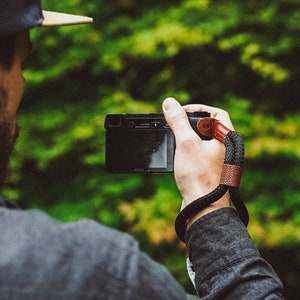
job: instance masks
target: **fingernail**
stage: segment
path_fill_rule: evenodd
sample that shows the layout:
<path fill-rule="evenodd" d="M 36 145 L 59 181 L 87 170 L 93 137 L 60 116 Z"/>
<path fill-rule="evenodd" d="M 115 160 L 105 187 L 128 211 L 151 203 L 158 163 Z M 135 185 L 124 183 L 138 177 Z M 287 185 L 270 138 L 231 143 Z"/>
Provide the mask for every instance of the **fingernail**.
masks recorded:
<path fill-rule="evenodd" d="M 166 109 L 166 111 L 173 107 L 175 106 L 173 105 L 179 106 L 179 105 L 178 101 L 171 97 L 169 97 L 165 99 L 163 103 L 163 107 L 165 111 Z"/>

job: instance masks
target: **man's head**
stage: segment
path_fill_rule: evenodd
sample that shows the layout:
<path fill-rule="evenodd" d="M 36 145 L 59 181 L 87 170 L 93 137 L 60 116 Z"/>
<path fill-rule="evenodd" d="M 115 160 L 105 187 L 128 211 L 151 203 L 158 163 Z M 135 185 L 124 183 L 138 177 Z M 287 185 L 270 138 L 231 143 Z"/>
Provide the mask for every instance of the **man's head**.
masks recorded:
<path fill-rule="evenodd" d="M 40 0 L 1 0 L 0 5 L 0 188 L 4 184 L 10 155 L 15 141 L 18 134 L 18 128 L 16 124 L 16 115 L 18 107 L 22 97 L 25 81 L 22 74 L 22 65 L 31 50 L 31 44 L 29 34 L 29 29 L 39 26 L 57 26 L 79 24 L 89 23 L 93 20 L 87 17 L 44 11 L 42 9 Z"/>
<path fill-rule="evenodd" d="M 0 187 L 4 184 L 6 176 L 10 155 L 12 151 L 14 143 L 18 135 L 18 128 L 16 124 L 16 113 L 23 94 L 24 84 L 25 81 L 22 75 L 22 64 L 27 57 L 31 49 L 31 44 L 28 30 L 13 34 L 6 38 L 0 38 Z"/>
<path fill-rule="evenodd" d="M 53 12 L 42 10 L 41 0 L 1 0 L 0 5 L 0 36 L 5 36 L 13 34 L 21 31 L 30 29 L 34 27 L 41 26 L 56 26 L 69 25 L 89 23 L 92 22 L 92 19 L 87 17 Z"/>

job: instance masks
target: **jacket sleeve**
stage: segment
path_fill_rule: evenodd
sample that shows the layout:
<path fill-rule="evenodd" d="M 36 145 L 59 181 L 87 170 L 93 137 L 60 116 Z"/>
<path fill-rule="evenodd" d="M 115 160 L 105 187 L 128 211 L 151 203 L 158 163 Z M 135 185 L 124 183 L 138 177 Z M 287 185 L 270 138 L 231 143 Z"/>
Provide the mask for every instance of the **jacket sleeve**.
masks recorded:
<path fill-rule="evenodd" d="M 282 284 L 272 268 L 260 255 L 249 235 L 245 227 L 240 220 L 235 210 L 231 208 L 223 208 L 206 215 L 195 222 L 188 230 L 185 238 L 189 252 L 189 256 L 195 272 L 195 284 L 198 295 L 202 299 L 241 299 L 245 300 L 262 299 L 284 299 L 282 295 Z"/>

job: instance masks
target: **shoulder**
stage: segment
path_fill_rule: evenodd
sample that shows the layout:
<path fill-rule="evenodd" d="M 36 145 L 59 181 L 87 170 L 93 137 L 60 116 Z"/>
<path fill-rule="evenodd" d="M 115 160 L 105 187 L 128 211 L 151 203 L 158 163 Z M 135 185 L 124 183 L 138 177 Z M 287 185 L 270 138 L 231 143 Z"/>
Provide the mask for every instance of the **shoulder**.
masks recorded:
<path fill-rule="evenodd" d="M 121 232 L 103 225 L 93 220 L 83 219 L 74 222 L 64 223 L 55 220 L 43 212 L 36 210 L 25 211 L 4 209 L 0 208 L 0 230 L 2 238 L 15 239 L 19 243 L 23 240 L 34 243 L 35 239 L 39 240 L 39 244 L 43 240 L 50 243 L 52 239 L 56 241 L 65 243 L 75 241 L 89 242 L 96 243 L 101 243 L 105 242 L 117 244 L 120 246 L 124 246 L 126 244 L 134 246 L 136 243 L 130 235 Z M 117 239 L 119 243 L 115 243 Z"/>
<path fill-rule="evenodd" d="M 73 295 L 75 299 L 81 295 L 88 295 L 92 297 L 100 293 L 100 286 L 110 286 L 113 281 L 115 289 L 125 290 L 121 284 L 127 276 L 128 272 L 136 263 L 139 250 L 137 242 L 129 235 L 107 227 L 92 220 L 81 220 L 69 223 L 62 223 L 52 219 L 47 215 L 39 211 L 32 211 L 10 210 L 0 208 L 0 282 L 5 282 L 5 286 L 0 285 L 0 295 L 3 288 L 15 287 L 17 283 L 18 289 L 14 288 L 10 292 L 23 294 L 28 293 L 41 293 L 45 295 L 50 295 L 54 292 L 58 295 Z M 107 292 L 112 293 L 111 288 Z M 7 274 L 2 279 L 2 275 Z"/>

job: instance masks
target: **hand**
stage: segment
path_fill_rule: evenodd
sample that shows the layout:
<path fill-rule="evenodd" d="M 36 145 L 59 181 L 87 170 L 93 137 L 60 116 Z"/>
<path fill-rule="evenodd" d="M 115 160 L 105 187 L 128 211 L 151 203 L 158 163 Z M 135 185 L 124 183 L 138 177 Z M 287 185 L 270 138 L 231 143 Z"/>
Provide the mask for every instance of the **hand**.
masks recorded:
<path fill-rule="evenodd" d="M 233 126 L 227 112 L 223 110 L 204 105 L 193 105 L 181 106 L 174 98 L 167 98 L 163 103 L 163 111 L 167 122 L 175 136 L 176 144 L 176 148 L 174 166 L 174 175 L 177 186 L 183 198 L 182 209 L 193 201 L 207 194 L 213 190 L 219 185 L 225 153 L 225 146 L 217 140 L 203 141 L 190 126 L 186 112 L 198 112 L 205 111 L 210 113 L 212 118 L 215 118 L 221 122 L 227 127 L 233 130 Z M 212 204 L 207 208 L 201 211 L 196 217 L 191 220 L 189 225 L 201 216 L 219 208 L 229 206 L 229 197 L 227 194 L 219 200 Z"/>

